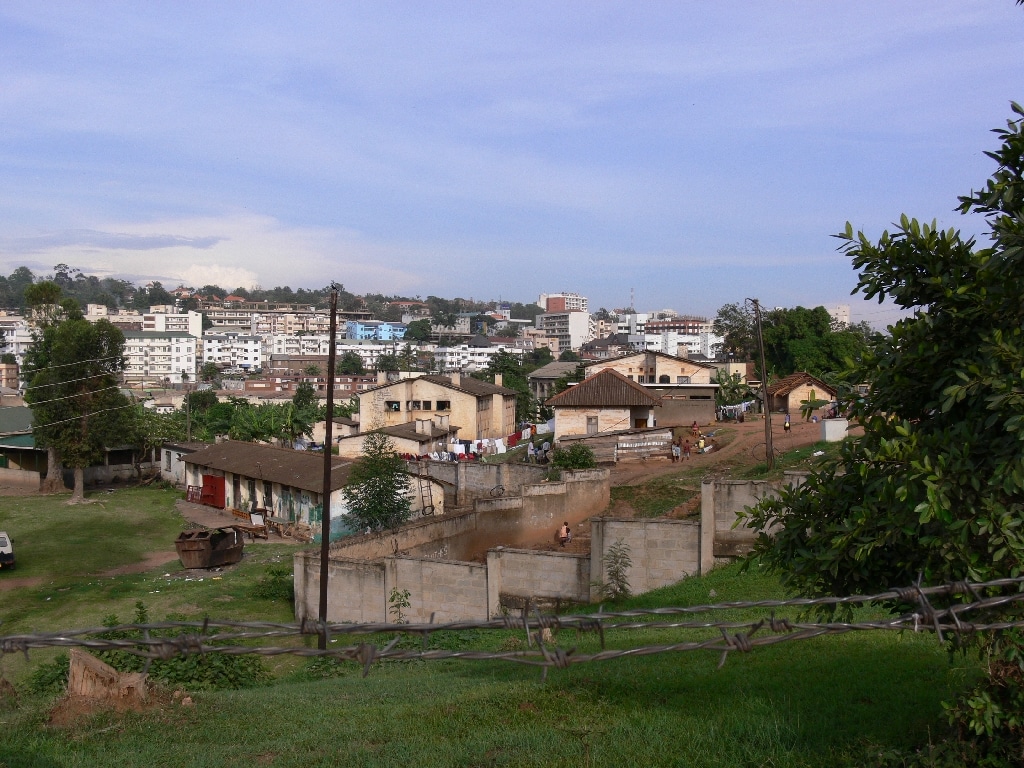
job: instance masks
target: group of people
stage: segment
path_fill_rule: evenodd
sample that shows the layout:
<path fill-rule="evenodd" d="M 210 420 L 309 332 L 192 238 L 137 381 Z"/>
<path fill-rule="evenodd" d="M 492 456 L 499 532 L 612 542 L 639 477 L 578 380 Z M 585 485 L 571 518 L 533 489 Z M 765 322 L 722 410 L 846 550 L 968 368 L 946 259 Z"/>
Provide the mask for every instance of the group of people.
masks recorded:
<path fill-rule="evenodd" d="M 545 440 L 538 448 L 532 440 L 528 443 L 526 460 L 528 463 L 535 464 L 537 463 L 544 464 L 548 463 L 551 447 L 550 441 Z"/>
<path fill-rule="evenodd" d="M 691 457 L 692 446 L 689 439 L 684 439 L 680 436 L 676 436 L 672 442 L 672 452 L 671 459 L 674 464 L 684 459 L 688 461 Z"/>

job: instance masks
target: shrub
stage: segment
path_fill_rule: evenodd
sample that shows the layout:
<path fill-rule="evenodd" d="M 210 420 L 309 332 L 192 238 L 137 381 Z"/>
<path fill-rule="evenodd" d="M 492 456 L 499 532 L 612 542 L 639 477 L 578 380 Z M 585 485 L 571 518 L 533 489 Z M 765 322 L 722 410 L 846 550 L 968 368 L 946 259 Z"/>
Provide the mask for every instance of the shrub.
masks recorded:
<path fill-rule="evenodd" d="M 581 443 L 576 443 L 565 449 L 558 448 L 554 450 L 551 462 L 552 466 L 567 470 L 596 468 L 597 464 L 592 449 Z"/>

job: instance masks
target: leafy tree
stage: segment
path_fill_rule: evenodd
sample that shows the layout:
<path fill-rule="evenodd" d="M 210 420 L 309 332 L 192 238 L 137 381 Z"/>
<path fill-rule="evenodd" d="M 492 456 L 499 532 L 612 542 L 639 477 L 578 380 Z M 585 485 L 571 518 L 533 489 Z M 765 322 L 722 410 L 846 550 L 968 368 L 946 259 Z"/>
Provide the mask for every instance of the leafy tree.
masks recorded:
<path fill-rule="evenodd" d="M 74 467 L 74 490 L 70 503 L 84 501 L 84 469 L 102 458 L 107 447 L 124 443 L 126 410 L 131 405 L 117 387 L 123 366 L 124 337 L 121 331 L 105 320 L 92 324 L 78 314 L 40 328 L 26 355 L 26 371 L 29 384 L 25 399 L 32 409 L 34 422 L 33 431 L 37 444 L 51 452 L 51 464 Z"/>
<path fill-rule="evenodd" d="M 63 292 L 60 285 L 52 281 L 42 281 L 26 287 L 24 294 L 26 305 L 32 309 L 33 320 L 37 325 L 44 326 L 57 322 L 61 314 L 60 302 Z"/>
<path fill-rule="evenodd" d="M 141 478 L 141 461 L 152 456 L 154 451 L 160 448 L 165 442 L 185 439 L 186 435 L 183 421 L 172 414 L 161 414 L 138 403 L 134 409 L 126 409 L 126 425 L 128 441 L 137 448 L 135 455 L 136 474 Z"/>
<path fill-rule="evenodd" d="M 297 408 L 308 411 L 316 411 L 319 406 L 319 396 L 311 383 L 307 382 L 301 382 L 296 388 L 292 401 Z"/>
<path fill-rule="evenodd" d="M 352 351 L 346 351 L 336 362 L 336 375 L 365 375 L 365 368 L 362 359 L 358 354 Z"/>
<path fill-rule="evenodd" d="M 526 353 L 524 357 L 524 364 L 530 367 L 531 372 L 549 363 L 554 361 L 554 357 L 549 347 L 543 346 Z"/>
<path fill-rule="evenodd" d="M 419 319 L 408 323 L 404 339 L 412 341 L 429 342 L 431 335 L 431 322 L 427 319 Z"/>
<path fill-rule="evenodd" d="M 234 407 L 228 434 L 231 439 L 249 442 L 273 442 L 282 438 L 285 433 L 284 418 L 284 407 L 277 404 L 264 403 L 259 406 L 253 406 L 248 403 L 244 406 L 238 406 Z"/>
<path fill-rule="evenodd" d="M 757 348 L 753 314 L 743 304 L 731 303 L 721 307 L 713 323 L 713 330 L 715 334 L 724 337 L 723 348 L 732 351 L 737 360 L 757 360 Z"/>
<path fill-rule="evenodd" d="M 220 375 L 220 370 L 216 364 L 212 362 L 206 362 L 201 366 L 199 374 L 202 381 L 209 382 L 213 382 L 219 379 Z"/>
<path fill-rule="evenodd" d="M 516 420 L 521 423 L 530 419 L 536 409 L 536 404 L 532 396 L 523 366 L 517 357 L 505 351 L 500 351 L 491 356 L 487 367 L 481 371 L 471 374 L 473 378 L 493 381 L 496 375 L 502 375 L 502 386 L 516 392 Z"/>
<path fill-rule="evenodd" d="M 385 353 L 378 356 L 376 360 L 376 371 L 383 371 L 396 372 L 401 370 L 400 365 L 400 361 L 396 355 L 392 353 Z"/>
<path fill-rule="evenodd" d="M 571 349 L 566 349 L 561 352 L 558 358 L 558 362 L 579 362 L 581 359 L 579 355 Z"/>
<path fill-rule="evenodd" d="M 991 246 L 979 249 L 953 229 L 945 230 L 902 216 L 897 227 L 874 241 L 848 224 L 839 238 L 860 274 L 857 289 L 870 298 L 887 299 L 915 313 L 890 328 L 891 336 L 876 337 L 848 379 L 871 383 L 869 402 L 853 404 L 856 420 L 864 427 L 863 437 L 844 443 L 839 456 L 812 474 L 804 485 L 762 502 L 751 513 L 751 521 L 761 532 L 755 553 L 792 588 L 809 596 L 881 591 L 922 580 L 928 584 L 966 579 L 986 580 L 1019 575 L 1024 569 L 1024 401 L 1021 385 L 1024 356 L 1024 109 L 1014 103 L 1016 118 L 998 133 L 1002 146 L 989 154 L 999 167 L 980 191 L 960 199 L 960 211 L 982 213 L 991 231 Z M 1020 759 L 1024 692 L 1024 646 L 1018 633 L 998 633 L 984 641 L 989 678 L 950 710 L 963 731 L 979 735 L 978 754 L 1012 748 Z M 1020 618 L 1019 607 L 1006 618 Z"/>
<path fill-rule="evenodd" d="M 304 374 L 308 376 L 320 376 L 322 373 L 321 368 L 315 364 L 311 364 L 306 366 L 303 370 Z"/>
<path fill-rule="evenodd" d="M 407 521 L 411 515 L 411 500 L 409 496 L 409 482 L 405 463 L 397 454 L 393 444 L 386 434 L 380 431 L 366 433 L 363 444 L 363 454 L 352 466 L 347 484 L 342 491 L 347 503 L 346 522 L 355 530 L 394 528 Z"/>

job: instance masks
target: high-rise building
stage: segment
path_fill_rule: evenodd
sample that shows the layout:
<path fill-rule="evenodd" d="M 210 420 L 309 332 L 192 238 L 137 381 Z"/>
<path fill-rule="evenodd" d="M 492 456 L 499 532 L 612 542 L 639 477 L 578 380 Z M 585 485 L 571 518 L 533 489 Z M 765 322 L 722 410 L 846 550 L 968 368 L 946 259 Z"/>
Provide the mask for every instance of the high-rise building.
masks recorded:
<path fill-rule="evenodd" d="M 572 293 L 562 292 L 563 293 L 545 294 L 541 294 L 538 301 L 538 305 L 547 313 L 574 311 L 588 312 L 588 299 L 576 293 Z"/>

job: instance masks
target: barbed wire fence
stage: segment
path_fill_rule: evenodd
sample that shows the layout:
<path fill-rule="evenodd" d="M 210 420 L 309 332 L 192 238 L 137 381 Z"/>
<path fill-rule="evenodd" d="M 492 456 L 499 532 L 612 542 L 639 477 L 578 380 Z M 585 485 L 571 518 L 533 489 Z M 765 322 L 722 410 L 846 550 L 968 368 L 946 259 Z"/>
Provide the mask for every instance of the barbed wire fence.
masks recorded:
<path fill-rule="evenodd" d="M 859 631 L 933 632 L 942 644 L 950 634 L 960 637 L 1024 627 L 1024 618 L 998 620 L 998 615 L 1024 603 L 1024 576 L 977 583 L 963 581 L 929 587 L 917 585 L 865 596 L 727 602 L 715 604 L 604 612 L 574 615 L 543 614 L 525 607 L 519 614 L 488 620 L 429 623 L 334 623 L 308 619 L 297 623 L 212 620 L 139 623 L 55 632 L 0 636 L 0 654 L 24 653 L 27 659 L 31 649 L 79 647 L 93 651 L 119 651 L 147 659 L 146 671 L 151 661 L 198 654 L 323 657 L 356 662 L 362 666 L 364 678 L 376 661 L 441 660 L 501 661 L 540 667 L 545 678 L 549 668 L 564 669 L 576 664 L 669 653 L 704 650 L 720 653 L 719 668 L 733 652 L 747 653 L 761 647 Z M 526 650 L 492 651 L 429 649 L 430 638 L 434 633 L 483 630 L 524 632 Z M 887 619 L 850 622 L 804 622 L 776 616 L 776 610 L 866 606 L 887 603 L 908 609 Z M 606 633 L 635 630 L 718 630 L 718 634 L 707 638 L 624 648 L 607 648 Z M 551 630 L 570 630 L 597 635 L 601 650 L 590 654 L 558 645 Z M 770 610 L 769 616 L 735 621 L 665 620 L 661 618 L 759 609 Z M 312 636 L 325 638 L 325 651 L 300 645 L 251 644 Z M 393 634 L 387 643 L 366 641 L 330 648 L 338 639 Z M 417 650 L 397 646 L 403 637 L 418 637 L 423 647 Z M 948 605 L 935 606 L 936 598 L 948 599 Z"/>

